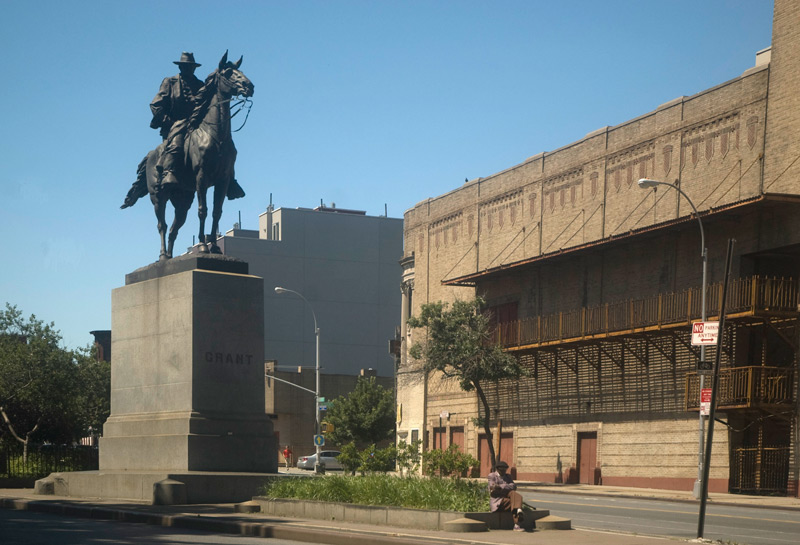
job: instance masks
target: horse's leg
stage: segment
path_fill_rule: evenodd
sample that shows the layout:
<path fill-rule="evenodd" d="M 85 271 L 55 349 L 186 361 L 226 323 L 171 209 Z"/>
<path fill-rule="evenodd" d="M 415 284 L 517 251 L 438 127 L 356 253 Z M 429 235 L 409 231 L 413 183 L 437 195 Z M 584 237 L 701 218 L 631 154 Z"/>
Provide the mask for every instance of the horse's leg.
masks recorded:
<path fill-rule="evenodd" d="M 173 255 L 174 245 L 179 230 L 185 223 L 189 209 L 191 205 L 191 200 L 182 195 L 174 197 L 173 202 L 175 213 L 173 223 L 170 229 L 169 234 L 167 252 L 170 259 Z"/>
<path fill-rule="evenodd" d="M 197 191 L 198 207 L 199 229 L 199 236 L 198 238 L 200 253 L 208 253 L 208 248 L 206 244 L 205 233 L 205 221 L 208 213 L 207 198 L 207 188 L 202 180 L 202 173 L 197 173 Z"/>
<path fill-rule="evenodd" d="M 221 218 L 223 204 L 226 197 L 227 189 L 227 184 L 219 183 L 214 188 L 212 219 L 212 231 L 213 240 L 211 244 L 210 251 L 213 253 L 221 253 L 216 241 L 216 234 L 219 228 L 219 222 Z"/>
<path fill-rule="evenodd" d="M 161 243 L 161 248 L 159 260 L 165 260 L 172 256 L 167 253 L 166 244 L 166 237 L 167 225 L 165 217 L 166 204 L 168 201 L 165 194 L 161 194 L 154 204 L 155 213 L 157 218 L 157 226 Z"/>

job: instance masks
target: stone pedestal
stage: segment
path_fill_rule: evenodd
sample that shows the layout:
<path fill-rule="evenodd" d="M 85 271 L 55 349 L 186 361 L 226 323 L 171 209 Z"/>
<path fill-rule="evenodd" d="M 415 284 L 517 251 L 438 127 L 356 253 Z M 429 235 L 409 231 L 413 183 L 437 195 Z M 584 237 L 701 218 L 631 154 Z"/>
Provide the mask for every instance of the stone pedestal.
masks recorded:
<path fill-rule="evenodd" d="M 99 447 L 99 471 L 54 473 L 36 482 L 36 493 L 70 496 L 172 503 L 240 502 L 251 499 L 277 471 L 277 449 L 272 423 L 265 411 L 263 279 L 249 275 L 247 263 L 223 256 L 188 255 L 144 267 L 126 276 L 126 285 L 112 292 L 112 343 L 111 414 L 105 424 Z"/>
<path fill-rule="evenodd" d="M 112 340 L 111 415 L 105 424 L 100 444 L 100 471 L 235 472 L 273 473 L 277 471 L 277 451 L 271 422 L 265 413 L 264 396 L 264 342 L 263 279 L 247 274 L 247 264 L 230 258 L 189 255 L 140 269 L 126 278 L 126 285 L 112 292 Z"/>

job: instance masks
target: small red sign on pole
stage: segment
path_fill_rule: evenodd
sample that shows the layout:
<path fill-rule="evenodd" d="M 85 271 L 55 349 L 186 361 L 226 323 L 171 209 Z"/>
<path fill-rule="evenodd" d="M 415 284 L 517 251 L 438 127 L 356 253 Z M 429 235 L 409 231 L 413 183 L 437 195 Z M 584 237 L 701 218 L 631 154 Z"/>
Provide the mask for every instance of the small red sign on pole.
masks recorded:
<path fill-rule="evenodd" d="M 700 414 L 704 416 L 708 416 L 710 414 L 710 410 L 712 390 L 711 388 L 701 388 L 700 410 Z"/>

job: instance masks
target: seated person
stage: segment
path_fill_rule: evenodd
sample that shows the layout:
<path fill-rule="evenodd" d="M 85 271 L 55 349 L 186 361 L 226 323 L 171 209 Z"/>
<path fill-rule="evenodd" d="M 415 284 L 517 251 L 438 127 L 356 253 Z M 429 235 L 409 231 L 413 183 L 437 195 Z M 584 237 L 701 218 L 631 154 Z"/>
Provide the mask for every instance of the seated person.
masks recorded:
<path fill-rule="evenodd" d="M 522 531 L 520 524 L 523 516 L 522 512 L 523 498 L 516 490 L 516 485 L 511 477 L 506 474 L 509 466 L 505 461 L 499 461 L 496 466 L 496 471 L 488 474 L 488 483 L 490 498 L 491 511 L 510 511 L 514 519 L 514 531 Z"/>

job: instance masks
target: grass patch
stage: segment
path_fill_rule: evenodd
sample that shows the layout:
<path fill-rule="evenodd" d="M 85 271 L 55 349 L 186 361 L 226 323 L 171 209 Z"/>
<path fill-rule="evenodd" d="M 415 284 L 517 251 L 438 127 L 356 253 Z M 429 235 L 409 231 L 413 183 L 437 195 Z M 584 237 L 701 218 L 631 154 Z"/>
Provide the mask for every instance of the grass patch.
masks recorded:
<path fill-rule="evenodd" d="M 265 497 L 277 499 L 301 499 L 358 504 L 455 511 L 489 511 L 489 498 L 486 483 L 457 479 L 430 478 L 414 477 L 400 477 L 388 475 L 372 475 L 360 476 L 330 475 L 330 476 L 311 478 L 285 478 L 272 480 L 266 487 L 263 493 Z"/>

